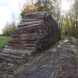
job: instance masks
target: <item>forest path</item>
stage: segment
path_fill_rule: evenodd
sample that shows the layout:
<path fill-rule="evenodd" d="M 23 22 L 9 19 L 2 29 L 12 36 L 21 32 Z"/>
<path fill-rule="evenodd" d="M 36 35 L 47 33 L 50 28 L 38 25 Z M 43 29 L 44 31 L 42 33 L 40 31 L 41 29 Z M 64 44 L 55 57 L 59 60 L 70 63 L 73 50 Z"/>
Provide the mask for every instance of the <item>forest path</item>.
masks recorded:
<path fill-rule="evenodd" d="M 21 71 L 12 78 L 76 78 L 76 77 L 78 78 L 76 72 L 77 74 L 77 49 L 75 43 L 76 42 L 74 38 L 72 37 L 69 38 L 65 39 L 64 41 L 55 48 L 54 49 L 52 48 L 47 51 L 41 58 L 37 60 L 25 67 L 24 67 L 22 71 Z"/>

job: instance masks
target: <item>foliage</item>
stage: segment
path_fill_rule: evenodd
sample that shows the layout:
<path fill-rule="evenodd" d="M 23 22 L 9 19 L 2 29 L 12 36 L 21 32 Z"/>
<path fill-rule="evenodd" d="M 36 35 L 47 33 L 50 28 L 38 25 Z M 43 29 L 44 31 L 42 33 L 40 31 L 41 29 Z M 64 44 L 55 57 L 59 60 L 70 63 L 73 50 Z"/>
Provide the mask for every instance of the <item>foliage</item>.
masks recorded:
<path fill-rule="evenodd" d="M 64 15 L 63 13 L 62 26 L 62 30 L 61 31 L 63 35 L 75 36 L 76 38 L 78 35 L 78 1 L 76 0 L 72 0 L 68 1 L 71 3 L 70 9 L 67 13 L 66 11 Z M 61 16 L 61 18 L 62 18 L 62 17 Z"/>
<path fill-rule="evenodd" d="M 7 36 L 9 36 L 14 32 L 15 28 L 18 28 L 16 27 L 14 28 L 12 24 L 6 24 L 2 31 L 2 35 Z"/>
<path fill-rule="evenodd" d="M 57 22 L 59 24 L 60 19 L 61 7 L 60 9 L 61 0 L 37 0 L 38 2 L 34 4 L 33 5 L 33 0 L 31 0 L 31 3 L 28 3 L 23 5 L 23 9 L 21 13 L 22 19 L 26 13 L 27 14 L 34 12 L 41 11 L 46 11 L 50 13 L 54 18 Z"/>
<path fill-rule="evenodd" d="M 24 4 L 23 9 L 21 13 L 22 19 L 26 13 L 27 14 L 34 12 L 41 11 L 43 10 L 43 5 L 38 2 L 33 5 L 32 3 L 26 4 Z"/>
<path fill-rule="evenodd" d="M 44 10 L 51 14 L 57 22 L 58 23 L 59 23 L 61 10 L 60 3 L 61 5 L 61 0 L 37 0 L 42 3 L 40 4 L 43 4 L 44 8 Z"/>
<path fill-rule="evenodd" d="M 0 36 L 0 52 L 2 50 L 10 39 L 10 37 L 8 36 Z"/>

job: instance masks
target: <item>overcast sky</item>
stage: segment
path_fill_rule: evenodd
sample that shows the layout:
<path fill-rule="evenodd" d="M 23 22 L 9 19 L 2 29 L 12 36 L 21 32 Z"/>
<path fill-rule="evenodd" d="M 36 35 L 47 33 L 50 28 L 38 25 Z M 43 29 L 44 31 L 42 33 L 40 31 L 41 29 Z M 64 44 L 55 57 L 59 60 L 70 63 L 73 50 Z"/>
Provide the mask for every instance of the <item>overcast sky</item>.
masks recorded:
<path fill-rule="evenodd" d="M 10 23 L 11 21 L 12 15 L 14 15 L 16 19 L 17 22 L 20 20 L 18 19 L 20 14 L 20 10 L 21 8 L 20 7 L 26 2 L 28 1 L 26 0 L 0 0 L 0 35 L 2 33 L 2 29 L 3 29 L 6 23 Z M 35 2 L 36 0 L 33 1 Z M 29 1 L 31 0 L 27 0 Z"/>

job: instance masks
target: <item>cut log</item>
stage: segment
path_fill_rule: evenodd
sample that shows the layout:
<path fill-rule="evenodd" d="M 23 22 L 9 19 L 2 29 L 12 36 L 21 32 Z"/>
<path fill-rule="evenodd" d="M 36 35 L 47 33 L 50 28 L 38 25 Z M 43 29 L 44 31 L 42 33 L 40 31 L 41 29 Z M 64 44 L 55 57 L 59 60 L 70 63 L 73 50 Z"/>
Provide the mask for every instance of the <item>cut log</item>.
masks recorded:
<path fill-rule="evenodd" d="M 18 59 L 22 60 L 24 58 L 21 56 L 17 56 L 9 54 L 0 53 L 0 56 L 3 57 L 9 58 Z"/>
<path fill-rule="evenodd" d="M 32 22 L 22 22 L 17 26 L 26 26 L 34 24 L 40 24 L 44 21 L 34 21 Z"/>
<path fill-rule="evenodd" d="M 41 25 L 39 24 L 34 24 L 25 26 L 23 25 L 19 26 L 18 30 L 19 29 L 24 29 L 36 27 Z"/>
<path fill-rule="evenodd" d="M 31 55 L 34 51 L 32 53 L 32 50 L 27 51 L 26 49 L 26 51 L 22 50 L 15 50 L 9 49 L 5 49 L 4 48 L 3 53 L 7 54 L 7 53 L 11 54 L 20 55 L 28 55 L 26 54 Z"/>
<path fill-rule="evenodd" d="M 43 19 L 24 19 L 20 22 L 29 22 L 32 21 L 30 22 L 35 21 L 43 21 Z"/>
<path fill-rule="evenodd" d="M 46 16 L 47 12 L 34 12 L 36 13 L 26 14 L 24 18 L 31 18 L 42 19 L 46 18 Z"/>

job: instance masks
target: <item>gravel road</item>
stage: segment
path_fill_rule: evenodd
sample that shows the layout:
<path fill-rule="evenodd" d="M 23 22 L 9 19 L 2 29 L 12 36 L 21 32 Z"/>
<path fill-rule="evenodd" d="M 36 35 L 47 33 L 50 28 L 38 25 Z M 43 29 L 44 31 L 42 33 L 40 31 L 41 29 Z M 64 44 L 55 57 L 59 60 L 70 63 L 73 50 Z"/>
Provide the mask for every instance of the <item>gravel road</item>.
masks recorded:
<path fill-rule="evenodd" d="M 37 60 L 30 64 L 24 67 L 20 72 L 13 76 L 13 78 L 78 78 L 77 73 L 77 51 L 75 43 L 75 39 L 72 37 L 65 39 L 64 41 L 55 48 L 53 50 L 53 48 L 48 50 L 44 55 Z"/>

